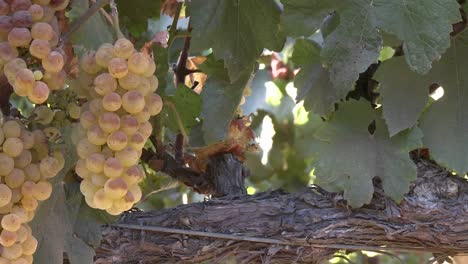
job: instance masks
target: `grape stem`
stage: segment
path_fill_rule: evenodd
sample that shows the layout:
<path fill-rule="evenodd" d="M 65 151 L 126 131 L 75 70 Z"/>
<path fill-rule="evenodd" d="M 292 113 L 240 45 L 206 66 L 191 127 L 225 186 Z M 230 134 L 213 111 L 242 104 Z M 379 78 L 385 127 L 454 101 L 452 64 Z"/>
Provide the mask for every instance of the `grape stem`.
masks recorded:
<path fill-rule="evenodd" d="M 167 43 L 168 47 L 171 46 L 172 43 L 176 37 L 177 33 L 177 26 L 180 15 L 182 8 L 183 3 L 181 1 L 179 4 L 178 2 L 177 8 L 175 13 L 174 18 L 169 31 L 169 38 Z"/>
<path fill-rule="evenodd" d="M 113 24 L 114 29 L 117 36 L 117 39 L 124 38 L 124 36 L 120 29 L 119 22 L 118 12 L 117 5 L 115 2 L 115 0 L 110 0 L 111 14 L 111 16 Z"/>
<path fill-rule="evenodd" d="M 73 23 L 68 30 L 61 36 L 60 41 L 58 46 L 63 46 L 65 42 L 67 42 L 69 39 L 73 34 L 75 32 L 92 16 L 97 12 L 104 6 L 110 3 L 111 0 L 97 0 L 89 9 L 76 20 Z"/>

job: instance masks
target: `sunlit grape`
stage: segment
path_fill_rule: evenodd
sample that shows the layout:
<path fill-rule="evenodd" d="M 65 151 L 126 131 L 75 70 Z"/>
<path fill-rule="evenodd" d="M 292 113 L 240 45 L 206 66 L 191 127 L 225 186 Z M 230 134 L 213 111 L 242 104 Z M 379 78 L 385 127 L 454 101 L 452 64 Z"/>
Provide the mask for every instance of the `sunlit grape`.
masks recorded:
<path fill-rule="evenodd" d="M 128 59 L 133 53 L 134 51 L 134 47 L 132 43 L 127 39 L 123 38 L 119 38 L 115 43 L 113 52 L 116 57 L 124 59 Z"/>
<path fill-rule="evenodd" d="M 137 91 L 131 90 L 133 91 L 128 91 L 122 98 L 122 106 L 128 113 L 135 114 L 143 110 L 143 109 L 145 105 L 145 99 L 141 93 Z"/>
<path fill-rule="evenodd" d="M 110 60 L 108 64 L 108 70 L 112 77 L 117 78 L 122 78 L 124 77 L 128 74 L 128 70 L 127 63 L 124 59 L 118 58 L 114 58 Z"/>
<path fill-rule="evenodd" d="M 64 59 L 62 54 L 56 51 L 51 51 L 42 61 L 42 65 L 45 70 L 48 71 L 52 72 L 57 73 L 61 71 L 64 65 Z"/>

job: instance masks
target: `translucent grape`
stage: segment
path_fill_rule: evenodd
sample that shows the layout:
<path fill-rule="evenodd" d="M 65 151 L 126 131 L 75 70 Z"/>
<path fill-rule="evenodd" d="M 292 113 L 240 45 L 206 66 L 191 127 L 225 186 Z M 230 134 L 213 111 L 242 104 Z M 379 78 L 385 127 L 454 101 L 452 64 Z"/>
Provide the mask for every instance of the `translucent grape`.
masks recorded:
<path fill-rule="evenodd" d="M 92 51 L 87 51 L 82 57 L 80 61 L 80 65 L 82 69 L 86 72 L 90 74 L 95 74 L 99 72 L 101 68 L 97 63 L 96 60 L 96 52 Z"/>
<path fill-rule="evenodd" d="M 10 188 L 6 185 L 4 184 L 0 184 L 0 207 L 2 207 L 10 203 L 12 196 L 12 192 Z"/>
<path fill-rule="evenodd" d="M 118 151 L 122 150 L 127 146 L 128 140 L 127 136 L 124 132 L 120 131 L 115 131 L 108 136 L 107 141 L 107 145 L 110 149 L 114 151 Z"/>
<path fill-rule="evenodd" d="M 96 124 L 97 120 L 94 114 L 90 111 L 86 111 L 81 114 L 80 122 L 81 126 L 85 129 L 89 129 L 93 124 Z"/>
<path fill-rule="evenodd" d="M 30 255 L 34 254 L 37 248 L 38 243 L 36 239 L 32 236 L 31 235 L 28 239 L 21 244 L 23 253 L 25 255 Z"/>
<path fill-rule="evenodd" d="M 129 191 L 134 196 L 135 202 L 137 202 L 141 200 L 142 196 L 142 192 L 140 186 L 135 184 L 135 185 L 130 186 Z"/>
<path fill-rule="evenodd" d="M 46 58 L 51 51 L 51 47 L 48 41 L 46 40 L 38 39 L 34 39 L 31 43 L 29 50 L 30 54 L 37 58 L 42 59 Z"/>
<path fill-rule="evenodd" d="M 128 184 L 130 186 L 138 183 L 142 181 L 144 176 L 142 168 L 138 165 L 133 165 L 125 170 L 122 177 Z"/>
<path fill-rule="evenodd" d="M 110 93 L 106 95 L 105 95 L 102 100 L 102 105 L 105 110 L 111 112 L 116 111 L 120 108 L 122 104 L 122 100 L 119 94 L 115 93 Z"/>
<path fill-rule="evenodd" d="M 87 132 L 87 138 L 89 141 L 91 143 L 95 145 L 103 145 L 106 143 L 107 139 L 107 134 L 97 125 L 92 125 Z"/>
<path fill-rule="evenodd" d="M 129 115 L 125 115 L 121 117 L 121 125 L 120 130 L 127 134 L 127 135 L 131 135 L 138 131 L 139 125 L 138 121 L 135 116 Z"/>
<path fill-rule="evenodd" d="M 129 146 L 135 149 L 143 149 L 144 146 L 146 142 L 146 140 L 145 138 L 141 133 L 137 132 L 130 136 L 129 142 Z"/>
<path fill-rule="evenodd" d="M 132 43 L 127 39 L 123 38 L 119 38 L 115 43 L 113 52 L 116 57 L 123 59 L 127 59 L 132 55 L 134 51 L 134 47 Z"/>
<path fill-rule="evenodd" d="M 67 106 L 67 110 L 69 115 L 72 119 L 79 119 L 81 115 L 81 107 L 79 106 L 74 102 L 70 102 Z"/>
<path fill-rule="evenodd" d="M 105 176 L 109 177 L 110 178 L 116 178 L 120 176 L 123 172 L 124 169 L 120 161 L 117 159 L 113 157 L 109 157 L 104 164 L 104 168 L 103 169 Z"/>
<path fill-rule="evenodd" d="M 129 167 L 133 165 L 137 164 L 140 157 L 140 154 L 134 149 L 130 147 L 127 147 L 122 150 L 115 153 L 115 157 L 119 160 L 124 167 Z"/>
<path fill-rule="evenodd" d="M 124 59 L 118 58 L 114 58 L 110 60 L 108 64 L 108 70 L 112 77 L 117 78 L 122 78 L 124 77 L 128 74 L 128 70 L 127 63 Z"/>
<path fill-rule="evenodd" d="M 105 43 L 100 46 L 95 55 L 96 62 L 99 66 L 103 68 L 107 68 L 110 60 L 113 58 L 113 52 L 114 48 L 111 44 Z"/>
<path fill-rule="evenodd" d="M 24 196 L 21 200 L 21 204 L 25 210 L 30 211 L 34 211 L 36 210 L 38 206 L 38 202 L 34 197 L 30 196 Z"/>
<path fill-rule="evenodd" d="M 91 173 L 86 167 L 86 160 L 82 159 L 79 159 L 76 164 L 75 167 L 75 171 L 77 175 L 83 179 L 85 179 L 89 177 Z M 104 164 L 104 168 L 105 170 L 105 166 Z"/>
<path fill-rule="evenodd" d="M 135 114 L 143 110 L 143 109 L 145 105 L 145 100 L 143 96 L 140 92 L 132 90 L 133 91 L 128 91 L 122 98 L 122 106 L 127 112 L 131 114 Z"/>
<path fill-rule="evenodd" d="M 15 244 L 9 247 L 5 247 L 3 248 L 2 257 L 6 258 L 10 260 L 14 260 L 18 258 L 23 254 L 23 250 L 21 246 L 19 244 Z"/>
<path fill-rule="evenodd" d="M 42 61 L 42 65 L 45 70 L 50 72 L 57 73 L 61 71 L 64 65 L 64 59 L 61 53 L 60 53 L 56 51 L 51 51 Z"/>
<path fill-rule="evenodd" d="M 101 174 L 91 174 L 91 180 L 92 184 L 98 187 L 103 187 L 108 178 L 105 175 Z"/>
<path fill-rule="evenodd" d="M 113 201 L 107 194 L 104 190 L 105 189 L 99 189 L 94 195 L 94 196 L 93 200 L 96 207 L 103 210 L 110 208 L 112 205 Z"/>
<path fill-rule="evenodd" d="M 25 175 L 23 171 L 23 170 L 15 168 L 5 177 L 5 183 L 11 188 L 19 188 L 24 183 L 25 179 Z"/>
<path fill-rule="evenodd" d="M 145 122 L 141 124 L 140 123 L 138 130 L 145 138 L 149 138 L 151 136 L 152 130 L 152 126 L 149 122 Z"/>
<path fill-rule="evenodd" d="M 118 115 L 112 112 L 103 112 L 99 117 L 98 122 L 102 130 L 108 133 L 112 133 L 120 128 L 120 119 Z"/>
<path fill-rule="evenodd" d="M 30 91 L 34 88 L 36 80 L 35 81 L 34 75 L 32 71 L 28 69 L 22 69 L 16 72 L 16 79 L 14 83 L 14 90 L 17 95 L 22 96 L 27 96 Z"/>
<path fill-rule="evenodd" d="M 149 94 L 145 99 L 145 106 L 147 106 L 149 111 L 152 116 L 154 116 L 160 113 L 162 109 L 163 105 L 163 104 L 162 100 L 160 96 L 156 94 Z"/>
<path fill-rule="evenodd" d="M 6 36 L 7 38 L 9 32 L 13 29 L 13 24 L 11 16 L 3 15 L 1 16 L 0 17 L 0 36 L 2 39 L 6 39 Z"/>
<path fill-rule="evenodd" d="M 4 141 L 3 146 L 3 152 L 9 156 L 12 157 L 16 157 L 20 155 L 23 150 L 23 145 L 22 141 L 18 138 L 8 138 Z"/>
<path fill-rule="evenodd" d="M 31 149 L 34 145 L 34 136 L 32 132 L 26 130 L 22 130 L 19 138 L 22 140 L 23 144 L 23 148 L 28 150 Z"/>
<path fill-rule="evenodd" d="M 5 176 L 11 173 L 14 168 L 14 159 L 9 156 L 3 153 L 0 153 L 0 174 L 1 176 Z"/>
<path fill-rule="evenodd" d="M 8 35 L 8 43 L 14 47 L 27 47 L 31 41 L 32 40 L 31 35 L 29 29 L 25 28 L 13 28 Z"/>
<path fill-rule="evenodd" d="M 53 157 L 49 156 L 43 159 L 42 159 L 39 165 L 40 171 L 41 171 L 41 175 L 47 178 L 51 178 L 57 175 L 61 169 L 61 165 L 59 161 Z"/>
<path fill-rule="evenodd" d="M 131 72 L 128 73 L 128 74 L 118 80 L 119 83 L 121 87 L 127 90 L 132 90 L 137 89 L 140 83 L 141 79 L 141 77 Z"/>
<path fill-rule="evenodd" d="M 76 149 L 77 149 L 78 156 L 83 159 L 85 159 L 91 154 L 100 152 L 100 147 L 95 145 L 91 143 L 86 139 L 82 139 L 78 144 Z"/>
<path fill-rule="evenodd" d="M 38 200 L 41 201 L 47 200 L 51 195 L 52 193 L 52 186 L 49 182 L 45 181 L 41 181 L 34 185 L 33 192 L 33 197 Z"/>
<path fill-rule="evenodd" d="M 21 222 L 19 217 L 15 214 L 6 214 L 8 215 L 4 215 L 1 221 L 1 227 L 5 230 L 11 231 L 12 232 L 16 232 L 21 226 Z"/>
<path fill-rule="evenodd" d="M 145 106 L 141 111 L 136 114 L 135 115 L 139 123 L 143 123 L 148 121 L 150 119 L 151 115 L 151 114 L 147 106 L 145 104 Z"/>
<path fill-rule="evenodd" d="M 41 20 L 44 16 L 44 10 L 41 6 L 37 4 L 33 4 L 28 10 L 31 15 L 33 21 L 35 22 Z"/>
<path fill-rule="evenodd" d="M 26 69 L 27 67 L 26 63 L 23 59 L 19 58 L 14 58 L 16 59 L 13 59 L 6 64 L 5 65 L 3 70 L 5 75 L 10 82 L 10 83 L 14 83 L 14 79 L 15 81 L 17 71 L 21 69 Z"/>
<path fill-rule="evenodd" d="M 92 183 L 90 179 L 84 179 L 80 184 L 80 189 L 81 193 L 85 196 L 94 196 L 94 195 L 99 188 Z"/>
<path fill-rule="evenodd" d="M 4 123 L 2 128 L 5 138 L 19 138 L 21 134 L 22 130 L 21 127 L 17 121 L 13 120 L 9 120 Z"/>
<path fill-rule="evenodd" d="M 102 73 L 95 78 L 94 82 L 95 88 L 94 88 L 97 93 L 102 96 L 114 92 L 117 88 L 117 81 L 108 73 Z"/>
<path fill-rule="evenodd" d="M 23 149 L 23 150 L 19 156 L 18 156 L 14 159 L 16 168 L 20 168 L 23 169 L 32 162 L 32 155 L 30 151 L 28 150 Z"/>
<path fill-rule="evenodd" d="M 23 196 L 31 196 L 33 195 L 33 191 L 36 184 L 35 182 L 30 181 L 26 181 L 22 184 L 21 188 L 21 192 Z"/>
<path fill-rule="evenodd" d="M 98 153 L 93 153 L 95 154 L 91 154 L 86 160 L 86 167 L 90 172 L 95 173 L 97 174 L 102 172 L 103 170 L 104 165 L 105 161 L 105 157 L 102 154 Z"/>
<path fill-rule="evenodd" d="M 50 93 L 48 86 L 44 82 L 40 81 L 36 81 L 35 85 L 32 90 L 28 93 L 28 99 L 33 103 L 37 104 L 41 104 L 45 102 L 47 100 Z"/>
<path fill-rule="evenodd" d="M 7 230 L 2 230 L 0 234 L 0 244 L 4 247 L 9 247 L 16 243 L 17 237 L 17 236 L 16 232 L 12 232 Z"/>
<path fill-rule="evenodd" d="M 136 52 L 132 54 L 128 60 L 128 69 L 132 72 L 136 73 L 137 74 L 142 74 L 146 71 L 149 66 L 149 64 L 148 55 L 144 53 L 140 52 Z"/>

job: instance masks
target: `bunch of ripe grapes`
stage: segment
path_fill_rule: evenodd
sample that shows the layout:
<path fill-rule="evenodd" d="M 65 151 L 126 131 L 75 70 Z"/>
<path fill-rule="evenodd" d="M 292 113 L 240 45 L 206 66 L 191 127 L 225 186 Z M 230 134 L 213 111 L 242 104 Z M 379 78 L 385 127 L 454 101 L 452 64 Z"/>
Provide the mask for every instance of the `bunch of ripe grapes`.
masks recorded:
<path fill-rule="evenodd" d="M 106 210 L 109 214 L 116 215 L 132 208 L 134 204 L 141 199 L 142 193 L 138 184 L 142 181 L 145 172 L 138 163 L 146 142 L 152 132 L 152 126 L 149 121 L 150 117 L 158 114 L 162 108 L 162 100 L 155 92 L 158 87 L 158 80 L 154 75 L 156 68 L 155 62 L 147 53 L 136 51 L 132 43 L 124 38 L 120 38 L 114 44 L 104 43 L 96 52 L 90 51 L 81 58 L 80 64 L 83 71 L 95 77 L 88 93 L 88 100 L 80 119 L 81 126 L 86 132 L 86 136 L 79 141 L 77 148 L 79 159 L 76 165 L 75 171 L 83 180 L 81 184 L 81 191 L 84 195 L 87 203 L 91 207 Z"/>
<path fill-rule="evenodd" d="M 58 151 L 49 156 L 49 148 L 45 134 L 40 130 L 29 131 L 16 120 L 10 120 L 0 125 L 0 220 L 0 244 L 2 248 L 0 259 L 0 263 L 33 263 L 33 255 L 37 247 L 37 240 L 33 237 L 31 229 L 28 224 L 34 217 L 38 202 L 48 199 L 52 192 L 52 186 L 48 180 L 57 175 L 64 165 L 64 158 Z"/>

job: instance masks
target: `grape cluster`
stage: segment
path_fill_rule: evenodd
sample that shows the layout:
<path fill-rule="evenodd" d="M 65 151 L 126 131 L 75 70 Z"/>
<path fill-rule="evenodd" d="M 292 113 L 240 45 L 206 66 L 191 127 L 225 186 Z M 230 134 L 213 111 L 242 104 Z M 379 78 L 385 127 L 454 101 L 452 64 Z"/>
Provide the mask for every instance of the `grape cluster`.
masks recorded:
<path fill-rule="evenodd" d="M 158 80 L 154 75 L 156 66 L 152 58 L 146 53 L 136 51 L 132 43 L 124 38 L 119 38 L 114 45 L 105 43 L 95 52 L 88 52 L 81 59 L 81 68 L 88 74 L 95 75 L 92 87 L 88 92 L 87 110 L 81 114 L 80 122 L 87 135 L 76 145 L 79 158 L 75 171 L 83 180 L 81 184 L 81 191 L 84 195 L 87 203 L 91 207 L 106 210 L 109 214 L 117 215 L 131 208 L 141 199 L 142 193 L 138 184 L 142 181 L 144 172 L 138 163 L 145 144 L 152 132 L 152 126 L 149 121 L 150 117 L 158 114 L 162 108 L 162 100 L 155 92 L 158 87 Z"/>
<path fill-rule="evenodd" d="M 55 12 L 65 9 L 67 7 L 69 0 L 25 0 L 0 0 L 0 65 L 9 82 L 12 86 L 15 93 L 19 96 L 26 97 L 34 104 L 43 104 L 47 99 L 51 90 L 61 89 L 65 82 L 66 73 L 63 69 L 65 62 L 65 56 L 62 50 L 56 47 L 59 41 L 59 30 L 58 23 Z"/>
<path fill-rule="evenodd" d="M 33 218 L 39 201 L 43 201 L 49 198 L 52 192 L 52 186 L 48 179 L 56 176 L 63 167 L 64 163 L 63 157 L 58 151 L 50 156 L 46 137 L 41 130 L 29 131 L 13 119 L 0 126 L 0 176 L 1 180 L 0 187 L 0 241 L 1 249 L 0 263 L 33 263 L 33 255 L 37 247 L 37 240 L 33 237 L 31 229 L 28 224 Z"/>

